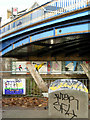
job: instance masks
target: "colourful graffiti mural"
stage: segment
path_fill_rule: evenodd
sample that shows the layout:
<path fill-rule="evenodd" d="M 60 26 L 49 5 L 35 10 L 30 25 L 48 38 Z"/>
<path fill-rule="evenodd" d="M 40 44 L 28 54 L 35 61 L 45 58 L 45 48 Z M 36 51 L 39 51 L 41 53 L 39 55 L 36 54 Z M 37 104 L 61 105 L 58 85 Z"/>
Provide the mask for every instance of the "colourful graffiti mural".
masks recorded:
<path fill-rule="evenodd" d="M 59 79 L 57 80 L 52 83 L 51 84 L 49 88 L 49 93 L 57 90 L 63 90 L 68 89 L 77 90 L 85 92 L 89 93 L 88 92 L 88 90 L 84 84 L 79 81 L 75 79 Z"/>
<path fill-rule="evenodd" d="M 72 73 L 70 74 L 74 73 L 81 74 L 82 72 L 82 74 L 84 73 L 82 68 L 80 64 L 83 62 L 81 61 L 32 61 L 32 64 L 35 66 L 36 70 L 37 71 L 41 74 L 58 74 L 65 73 L 63 74 Z M 17 62 L 13 61 L 12 64 L 12 74 L 29 74 L 28 68 L 26 66 L 27 61 L 26 63 L 26 61 L 20 62 L 22 61 L 15 61 Z"/>

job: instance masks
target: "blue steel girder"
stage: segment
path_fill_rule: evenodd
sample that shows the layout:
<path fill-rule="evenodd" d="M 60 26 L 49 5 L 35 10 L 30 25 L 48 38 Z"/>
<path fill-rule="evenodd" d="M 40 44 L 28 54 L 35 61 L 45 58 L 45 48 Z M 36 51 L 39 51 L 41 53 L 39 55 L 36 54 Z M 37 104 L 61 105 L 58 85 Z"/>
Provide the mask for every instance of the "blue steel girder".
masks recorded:
<path fill-rule="evenodd" d="M 24 57 L 28 58 L 30 56 L 34 56 L 32 55 L 39 57 L 45 56 L 45 55 L 49 54 L 48 56 L 54 57 L 58 56 L 63 53 L 65 53 L 65 56 L 70 56 L 74 54 L 74 53 L 78 53 L 83 56 L 88 55 L 90 56 L 89 54 L 90 50 L 89 47 L 90 49 L 90 39 L 89 41 L 90 35 L 88 34 L 80 34 L 78 35 L 73 35 L 62 37 L 60 39 L 60 37 L 53 39 L 43 40 L 26 44 L 27 45 L 23 45 L 23 47 L 21 46 L 13 50 L 12 50 L 4 55 L 3 56 L 7 57 L 11 57 L 24 58 Z M 53 42 L 55 43 L 51 44 L 51 41 L 54 40 Z M 71 38 L 73 38 L 68 40 L 69 36 Z M 84 53 L 86 54 L 83 54 Z"/>
<path fill-rule="evenodd" d="M 85 34 L 90 33 L 90 26 L 89 28 L 90 24 L 90 17 L 88 13 L 90 11 L 84 11 L 84 12 L 73 14 L 75 15 L 72 15 L 61 18 L 44 23 L 41 24 L 30 28 L 28 28 L 24 30 L 17 32 L 14 33 L 8 36 L 2 38 L 1 45 L 2 43 L 2 49 L 1 47 L 0 51 L 2 51 L 2 56 L 6 55 L 5 54 L 18 48 L 18 49 L 25 46 L 30 44 L 34 44 L 41 41 L 43 42 L 45 40 L 54 39 L 68 36 L 83 34 L 81 35 Z M 64 42 L 64 37 L 63 40 Z M 61 42 L 62 44 L 62 39 Z M 49 46 L 50 42 L 48 45 Z M 50 46 L 52 46 L 51 44 Z"/>
<path fill-rule="evenodd" d="M 46 27 L 51 26 L 53 26 L 55 24 L 61 24 L 63 22 L 67 23 L 67 22 L 76 19 L 74 20 L 78 19 L 82 20 L 80 18 L 87 16 L 88 16 L 90 11 L 89 10 L 90 6 L 87 10 L 86 8 L 86 11 L 81 11 L 77 13 L 78 12 L 74 13 L 76 12 L 73 12 L 67 15 L 62 15 L 64 16 L 60 15 L 59 17 L 59 15 L 55 17 L 55 16 L 47 22 L 47 19 L 45 22 L 45 20 L 40 23 L 40 22 L 37 24 L 29 26 L 28 24 L 29 27 L 26 27 L 25 29 L 25 27 L 21 29 L 19 30 L 21 31 L 18 30 L 9 35 L 4 37 L 2 35 L 2 40 L 1 41 L 5 40 L 11 37 L 13 37 L 17 35 L 21 35 L 22 33 L 29 32 L 33 30 L 35 31 L 37 29 L 41 28 L 42 29 L 44 27 L 48 28 Z"/>

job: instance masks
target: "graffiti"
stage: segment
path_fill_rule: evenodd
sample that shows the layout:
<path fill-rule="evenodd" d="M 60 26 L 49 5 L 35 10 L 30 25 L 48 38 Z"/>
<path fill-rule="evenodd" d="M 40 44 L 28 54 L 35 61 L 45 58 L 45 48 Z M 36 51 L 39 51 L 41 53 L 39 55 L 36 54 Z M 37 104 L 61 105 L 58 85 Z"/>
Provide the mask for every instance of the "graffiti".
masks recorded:
<path fill-rule="evenodd" d="M 89 65 L 90 61 L 86 61 L 87 65 L 88 63 Z"/>
<path fill-rule="evenodd" d="M 69 89 L 81 91 L 89 93 L 88 92 L 88 90 L 84 84 L 77 80 L 73 79 L 60 79 L 58 80 L 57 80 L 51 84 L 49 88 L 49 92 L 52 92 L 58 90 Z"/>
<path fill-rule="evenodd" d="M 47 63 L 47 71 L 49 75 L 51 72 L 51 62 L 49 60 Z"/>
<path fill-rule="evenodd" d="M 28 71 L 28 68 L 26 67 L 22 67 L 22 65 L 20 65 L 15 69 L 17 70 L 22 71 L 26 70 L 24 71 Z"/>
<path fill-rule="evenodd" d="M 82 71 L 82 69 L 80 65 L 81 62 L 75 61 L 65 61 L 65 71 L 79 71 L 77 70 Z"/>
<path fill-rule="evenodd" d="M 73 61 L 71 62 L 67 64 L 66 63 L 65 70 L 67 71 L 72 70 L 73 71 L 74 70 L 74 66 Z"/>
<path fill-rule="evenodd" d="M 79 100 L 77 99 L 73 96 L 71 96 L 66 93 L 64 94 L 60 92 L 60 94 L 53 94 L 55 95 L 54 99 L 56 99 L 56 103 L 55 101 L 53 104 L 54 109 L 62 113 L 61 114 L 65 113 L 64 114 L 72 117 L 69 119 L 71 120 L 76 117 L 77 117 L 76 112 L 75 114 L 75 109 L 74 111 L 75 107 L 74 109 L 71 109 L 72 108 L 71 103 L 71 102 L 75 102 L 73 103 L 76 104 L 76 111 L 77 110 L 79 110 Z M 68 102 L 65 102 L 66 101 Z"/>
<path fill-rule="evenodd" d="M 52 61 L 51 64 L 51 71 L 52 73 L 56 73 L 60 74 L 62 67 L 61 68 L 62 64 L 61 66 L 62 62 L 60 61 Z"/>
<path fill-rule="evenodd" d="M 19 69 L 20 72 L 22 70 L 22 66 L 20 64 L 18 68 L 15 69 Z"/>
<path fill-rule="evenodd" d="M 26 62 L 21 62 L 17 61 L 19 62 L 12 62 L 12 74 L 28 74 L 28 72 L 29 72 L 27 67 L 26 66 Z"/>
<path fill-rule="evenodd" d="M 39 70 L 42 66 L 46 64 L 47 63 L 36 64 L 38 63 L 32 63 L 35 64 L 35 67 L 38 72 Z"/>
<path fill-rule="evenodd" d="M 60 61 L 46 61 L 48 62 L 44 61 L 31 61 L 32 65 L 33 63 L 36 69 L 36 71 L 37 71 L 41 74 L 60 74 L 65 73 L 65 74 L 69 73 L 71 74 L 75 73 L 79 74 L 84 73 L 80 64 L 83 62 L 81 61 L 62 61 L 64 62 Z M 27 62 L 25 61 L 21 62 L 23 61 L 13 61 L 12 64 L 12 74 L 28 74 L 29 72 L 26 66 Z"/>
<path fill-rule="evenodd" d="M 25 60 L 24 62 L 18 61 L 19 62 L 15 61 L 17 62 L 12 62 L 12 74 L 29 74 L 29 71 L 26 65 L 27 63 Z M 37 71 L 42 74 L 43 73 L 47 73 L 47 62 L 44 62 L 40 61 L 42 62 L 37 61 L 33 61 L 31 62 L 35 67 L 36 71 Z"/>

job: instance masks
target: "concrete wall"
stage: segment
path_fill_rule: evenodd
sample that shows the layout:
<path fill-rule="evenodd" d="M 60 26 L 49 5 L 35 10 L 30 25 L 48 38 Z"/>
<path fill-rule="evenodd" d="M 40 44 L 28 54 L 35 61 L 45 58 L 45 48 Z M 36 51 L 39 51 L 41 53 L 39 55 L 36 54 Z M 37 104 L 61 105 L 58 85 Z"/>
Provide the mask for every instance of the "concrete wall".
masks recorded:
<path fill-rule="evenodd" d="M 3 72 L 2 74 L 2 78 L 31 78 L 33 77 L 29 74 L 20 74 L 14 75 L 16 74 L 12 74 L 12 72 L 8 72 L 9 71 L 13 70 L 12 69 L 12 63 L 11 65 L 12 61 L 13 61 L 18 59 L 10 58 L 2 58 L 1 67 L 2 65 L 2 71 L 7 71 L 7 72 Z M 44 78 L 58 78 L 56 79 L 61 78 L 84 78 L 82 79 L 86 78 L 87 80 L 87 76 L 84 74 L 41 74 L 41 77 Z"/>
<path fill-rule="evenodd" d="M 59 90 L 61 91 L 57 91 L 55 92 L 49 93 L 49 114 L 50 118 L 70 118 L 70 120 L 74 118 L 88 118 L 88 93 L 80 91 L 74 90 Z"/>

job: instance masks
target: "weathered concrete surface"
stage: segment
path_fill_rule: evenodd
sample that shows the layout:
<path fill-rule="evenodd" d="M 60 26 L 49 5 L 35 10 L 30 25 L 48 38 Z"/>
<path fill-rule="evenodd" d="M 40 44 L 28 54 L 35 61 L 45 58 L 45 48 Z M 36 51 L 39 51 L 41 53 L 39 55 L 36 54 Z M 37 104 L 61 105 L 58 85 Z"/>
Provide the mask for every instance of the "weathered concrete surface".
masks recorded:
<path fill-rule="evenodd" d="M 88 63 L 85 63 L 81 64 L 81 65 L 84 71 L 89 79 L 90 81 L 90 63 L 86 64 Z"/>
<path fill-rule="evenodd" d="M 84 55 L 86 56 L 79 56 L 78 52 L 77 54 L 73 54 L 70 56 L 65 56 L 64 52 L 63 54 L 59 54 L 61 55 L 56 56 L 57 62 L 58 60 L 61 61 L 87 61 L 85 60 L 89 61 L 90 60 L 90 56 Z M 30 56 L 27 58 L 28 57 L 18 58 L 19 60 L 28 61 L 26 60 L 31 61 L 44 61 L 42 60 L 49 61 L 55 61 L 55 57 L 52 57 L 49 53 L 46 55 L 38 56 L 34 55 L 36 56 Z"/>
<path fill-rule="evenodd" d="M 48 91 L 48 88 L 44 81 L 40 75 L 36 70 L 34 66 L 31 62 L 28 62 L 27 65 L 27 67 L 30 72 L 30 73 L 34 79 L 39 88 L 43 91 Z"/>
<path fill-rule="evenodd" d="M 81 80 L 81 78 L 85 79 L 83 78 L 87 79 L 87 76 L 84 74 L 77 74 L 79 75 L 75 74 L 41 74 L 41 77 L 44 78 L 60 78 L 58 79 L 66 78 L 70 79 L 71 78 L 80 78 Z M 12 68 L 11 70 L 12 66 L 12 61 L 19 61 L 21 60 L 17 59 L 12 58 L 14 59 L 10 58 L 2 58 L 0 69 L 2 65 L 2 70 L 0 71 L 12 71 Z M 17 74 L 12 74 L 12 72 L 2 72 L 4 73 L 0 73 L 0 77 L 1 75 L 3 79 L 9 79 L 12 78 L 10 79 L 19 78 L 32 78 L 31 74 L 19 74 L 15 75 Z"/>
<path fill-rule="evenodd" d="M 78 118 L 88 118 L 88 94 L 85 92 L 74 90 L 62 90 L 58 91 L 49 93 L 49 116 L 52 118 L 71 118 L 69 119 Z"/>

